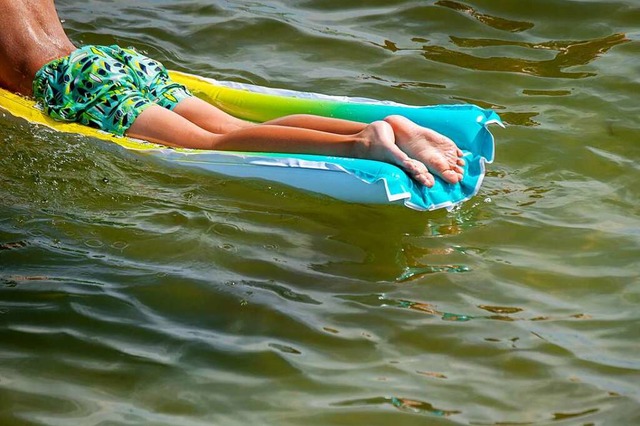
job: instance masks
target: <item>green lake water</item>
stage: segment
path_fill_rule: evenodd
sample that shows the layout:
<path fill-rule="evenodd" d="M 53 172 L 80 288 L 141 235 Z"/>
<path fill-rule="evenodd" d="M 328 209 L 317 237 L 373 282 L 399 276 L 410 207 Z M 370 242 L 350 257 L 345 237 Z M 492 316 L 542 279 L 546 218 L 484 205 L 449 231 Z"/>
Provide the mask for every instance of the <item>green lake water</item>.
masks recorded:
<path fill-rule="evenodd" d="M 297 90 L 392 100 L 412 104 L 472 103 L 497 110 L 508 127 L 494 127 L 496 158 L 478 195 L 453 211 L 417 212 L 402 207 L 349 204 L 263 181 L 234 179 L 170 166 L 89 138 L 55 133 L 0 112 L 0 424 L 325 425 L 640 425 L 640 3 L 636 0 L 339 1 L 335 0 L 239 1 L 174 0 L 94 1 L 63 0 L 55 3 L 73 42 L 133 46 L 175 69 L 215 78 Z"/>

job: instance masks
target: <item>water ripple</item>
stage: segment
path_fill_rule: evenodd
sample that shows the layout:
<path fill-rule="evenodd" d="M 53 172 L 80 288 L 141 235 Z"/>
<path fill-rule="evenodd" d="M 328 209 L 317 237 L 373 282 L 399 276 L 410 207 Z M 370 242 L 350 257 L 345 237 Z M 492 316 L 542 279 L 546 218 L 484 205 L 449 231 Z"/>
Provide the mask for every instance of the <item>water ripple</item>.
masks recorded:
<path fill-rule="evenodd" d="M 347 204 L 263 181 L 234 179 L 175 168 L 92 139 L 58 134 L 0 114 L 0 424 L 319 424 L 638 424 L 638 363 L 635 358 L 640 240 L 638 119 L 638 7 L 632 0 L 519 3 L 438 0 L 429 2 L 255 1 L 145 0 L 133 3 L 59 1 L 55 3 L 74 42 L 131 45 L 178 69 L 211 77 L 310 91 L 393 100 L 412 104 L 471 103 L 496 110 L 509 125 L 496 131 L 497 154 L 478 196 L 450 212 L 416 213 L 401 208 Z"/>

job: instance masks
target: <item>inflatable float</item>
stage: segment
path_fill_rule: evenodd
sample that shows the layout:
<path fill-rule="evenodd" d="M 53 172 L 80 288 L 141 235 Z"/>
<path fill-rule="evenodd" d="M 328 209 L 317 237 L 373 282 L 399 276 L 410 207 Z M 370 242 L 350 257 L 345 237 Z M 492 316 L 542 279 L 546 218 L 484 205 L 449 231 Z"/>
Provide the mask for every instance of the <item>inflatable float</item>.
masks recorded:
<path fill-rule="evenodd" d="M 423 126 L 431 128 L 451 138 L 463 151 L 466 164 L 463 181 L 455 185 L 449 184 L 438 178 L 431 189 L 417 183 L 396 166 L 379 161 L 316 155 L 225 151 L 213 151 L 173 148 L 124 137 L 116 137 L 102 131 L 77 124 L 54 121 L 40 111 L 31 100 L 0 89 L 0 108 L 15 116 L 64 132 L 80 134 L 105 140 L 130 150 L 157 157 L 180 166 L 198 168 L 224 175 L 236 177 L 265 179 L 349 202 L 379 204 L 400 204 L 418 210 L 448 209 L 474 196 L 481 186 L 485 172 L 485 164 L 494 160 L 494 139 L 487 127 L 491 123 L 502 124 L 496 112 L 468 104 L 416 107 L 387 101 L 333 96 L 262 87 L 232 82 L 223 82 L 188 74 L 171 71 L 172 78 L 188 87 L 194 94 L 236 117 L 260 123 L 281 116 L 299 113 L 313 114 L 365 122 L 379 120 L 391 114 L 402 115 Z"/>

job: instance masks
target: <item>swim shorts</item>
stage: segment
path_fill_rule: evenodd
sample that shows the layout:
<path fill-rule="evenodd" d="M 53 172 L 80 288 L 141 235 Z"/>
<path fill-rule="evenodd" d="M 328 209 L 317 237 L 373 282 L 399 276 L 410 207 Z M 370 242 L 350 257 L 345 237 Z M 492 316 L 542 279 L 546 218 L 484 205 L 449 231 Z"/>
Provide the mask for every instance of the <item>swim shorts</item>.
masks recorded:
<path fill-rule="evenodd" d="M 34 97 L 48 115 L 57 120 L 75 122 L 94 127 L 121 136 L 127 131 L 139 114 L 151 105 L 158 105 L 171 110 L 182 100 L 192 96 L 184 86 L 174 82 L 169 78 L 166 68 L 160 63 L 138 53 L 135 50 L 114 46 L 87 46 L 77 49 L 68 56 L 52 61 L 41 68 L 36 74 L 33 84 Z"/>

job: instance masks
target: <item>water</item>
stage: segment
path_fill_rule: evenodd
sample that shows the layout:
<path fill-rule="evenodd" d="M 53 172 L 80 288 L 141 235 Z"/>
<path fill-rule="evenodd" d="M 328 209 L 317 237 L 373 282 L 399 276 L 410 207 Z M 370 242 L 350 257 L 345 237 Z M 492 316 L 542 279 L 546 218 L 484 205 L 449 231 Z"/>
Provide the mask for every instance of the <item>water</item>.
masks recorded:
<path fill-rule="evenodd" d="M 640 6 L 636 0 L 598 1 L 302 1 L 278 2 L 143 0 L 134 2 L 58 0 L 57 7 L 74 42 L 132 45 L 177 69 L 215 78 L 279 87 L 424 104 L 470 102 L 495 109 L 509 126 L 495 130 L 498 154 L 479 195 L 452 212 L 417 213 L 403 208 L 351 205 L 261 181 L 243 181 L 174 168 L 87 138 L 57 134 L 2 114 L 0 128 L 0 424 L 215 424 L 230 425 L 425 424 L 630 425 L 640 423 L 640 361 L 638 357 L 640 286 L 639 91 Z"/>

